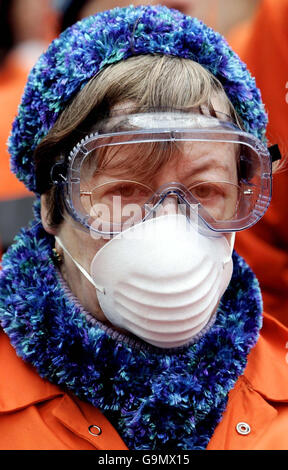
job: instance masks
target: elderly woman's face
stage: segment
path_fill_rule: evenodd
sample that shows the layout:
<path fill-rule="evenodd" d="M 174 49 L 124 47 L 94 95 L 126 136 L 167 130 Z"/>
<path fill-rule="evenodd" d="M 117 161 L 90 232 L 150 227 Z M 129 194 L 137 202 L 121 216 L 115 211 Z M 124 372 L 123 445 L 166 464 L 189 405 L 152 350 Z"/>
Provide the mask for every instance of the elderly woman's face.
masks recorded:
<path fill-rule="evenodd" d="M 96 192 L 98 198 L 108 206 L 112 200 L 112 195 L 121 195 L 127 204 L 135 202 L 143 205 L 149 198 L 147 187 L 154 191 L 166 183 L 179 182 L 188 188 L 196 187 L 197 196 L 215 218 L 223 218 L 225 211 L 233 210 L 237 203 L 237 194 L 229 189 L 230 193 L 226 195 L 227 204 L 223 206 L 223 197 L 222 193 L 215 191 L 215 182 L 231 182 L 230 188 L 237 187 L 237 170 L 235 148 L 228 143 L 221 143 L 216 146 L 214 142 L 196 143 L 182 145 L 181 151 L 175 147 L 175 154 L 155 172 L 148 176 L 146 171 L 145 180 L 141 181 L 141 177 L 135 177 L 135 173 L 131 174 L 133 166 L 136 162 L 134 153 L 124 148 L 108 158 L 112 165 L 107 164 L 101 172 L 95 172 L 93 168 L 86 167 L 81 189 L 85 193 L 94 188 L 100 188 Z M 45 196 L 42 196 L 42 220 L 46 230 L 58 236 L 64 245 L 76 261 L 89 273 L 91 262 L 97 252 L 107 243 L 107 239 L 93 237 L 87 232 L 79 229 L 70 221 L 68 215 L 57 229 L 51 229 L 47 222 L 47 213 L 45 203 Z M 63 261 L 60 267 L 63 277 L 84 308 L 99 320 L 107 321 L 99 306 L 95 287 L 86 278 L 56 242 L 55 246 L 62 256 Z M 227 109 L 220 100 L 215 100 L 214 105 L 218 111 L 227 113 Z M 177 202 L 170 197 L 169 211 L 177 211 Z M 138 182 L 127 189 L 127 183 L 124 189 L 121 181 L 130 182 Z M 85 208 L 89 214 L 89 198 L 88 196 Z M 198 184 L 204 181 L 210 183 L 204 187 Z M 229 242 L 232 235 L 226 233 Z M 214 189 L 211 195 L 211 185 Z"/>

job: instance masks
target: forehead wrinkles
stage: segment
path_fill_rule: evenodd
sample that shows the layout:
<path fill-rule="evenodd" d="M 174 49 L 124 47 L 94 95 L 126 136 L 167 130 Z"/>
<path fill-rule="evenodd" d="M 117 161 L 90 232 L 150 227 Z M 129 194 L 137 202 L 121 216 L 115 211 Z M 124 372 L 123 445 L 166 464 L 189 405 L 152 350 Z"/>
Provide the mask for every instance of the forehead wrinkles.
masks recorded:
<path fill-rule="evenodd" d="M 187 175 L 195 174 L 212 170 L 216 173 L 229 174 L 235 170 L 237 150 L 237 145 L 227 143 L 211 142 L 166 142 L 152 142 L 124 144 L 99 148 L 93 153 L 94 167 L 97 166 L 96 173 L 110 175 L 116 177 L 126 176 L 137 179 L 153 178 L 155 175 L 159 175 L 164 168 L 168 168 L 183 179 Z"/>
<path fill-rule="evenodd" d="M 200 179 L 205 178 L 216 180 L 233 180 L 237 179 L 237 167 L 239 151 L 239 145 L 233 143 L 217 142 L 206 142 L 202 143 L 194 143 L 191 147 L 190 153 L 187 148 L 179 172 L 180 177 L 185 178 L 185 176 L 193 175 L 195 178 L 200 177 Z"/>
<path fill-rule="evenodd" d="M 97 150 L 95 155 L 97 162 L 97 173 L 103 173 L 112 174 L 116 176 L 126 175 L 129 174 L 129 176 L 142 179 L 154 174 L 160 170 L 160 168 L 172 160 L 172 159 L 179 151 L 173 142 L 151 142 L 139 143 L 123 144 L 115 146 L 103 147 Z"/>

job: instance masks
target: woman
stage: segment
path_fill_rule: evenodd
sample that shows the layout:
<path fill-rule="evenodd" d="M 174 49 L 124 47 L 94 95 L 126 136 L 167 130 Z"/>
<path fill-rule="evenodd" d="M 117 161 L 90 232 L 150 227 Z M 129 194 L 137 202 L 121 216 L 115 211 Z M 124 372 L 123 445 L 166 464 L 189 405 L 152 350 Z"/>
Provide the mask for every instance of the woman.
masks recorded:
<path fill-rule="evenodd" d="M 38 196 L 34 220 L 30 227 L 22 232 L 4 258 L 0 286 L 3 361 L 11 366 L 5 368 L 8 382 L 12 369 L 21 382 L 22 394 L 18 394 L 15 382 L 0 402 L 4 404 L 0 424 L 3 448 L 42 449 L 146 449 L 166 450 L 220 448 L 255 448 L 265 442 L 265 448 L 288 445 L 281 424 L 287 409 L 283 406 L 272 408 L 253 386 L 253 377 L 258 380 L 263 349 L 276 355 L 273 339 L 278 326 L 268 319 L 269 331 L 247 357 L 258 338 L 262 322 L 261 297 L 257 281 L 245 262 L 233 251 L 234 232 L 252 226 L 264 213 L 270 201 L 271 161 L 265 142 L 266 115 L 253 79 L 222 38 L 197 20 L 165 7 L 130 7 L 110 11 L 82 20 L 55 40 L 31 73 L 10 140 L 13 170 Z M 258 408 L 273 429 L 272 437 L 251 430 L 250 421 Z M 18 436 L 19 419 L 30 423 L 25 436 Z M 284 383 L 279 365 L 277 382 Z M 266 359 L 265 374 L 270 369 Z"/>

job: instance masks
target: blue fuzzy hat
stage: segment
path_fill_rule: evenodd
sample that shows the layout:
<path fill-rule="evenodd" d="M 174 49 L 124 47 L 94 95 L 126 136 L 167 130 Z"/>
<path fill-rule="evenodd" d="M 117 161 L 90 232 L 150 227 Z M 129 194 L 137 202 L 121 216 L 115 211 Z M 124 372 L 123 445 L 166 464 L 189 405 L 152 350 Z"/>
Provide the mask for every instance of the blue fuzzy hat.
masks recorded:
<path fill-rule="evenodd" d="M 36 192 L 36 180 L 33 153 L 38 144 L 47 134 L 56 121 L 66 104 L 90 79 L 107 65 L 118 62 L 134 55 L 157 53 L 191 59 L 199 63 L 219 79 L 236 110 L 242 119 L 246 130 L 261 139 L 265 138 L 267 119 L 259 91 L 246 67 L 236 54 L 232 51 L 223 37 L 197 19 L 186 16 L 178 11 L 169 9 L 164 6 L 132 6 L 125 8 L 118 8 L 85 18 L 66 30 L 51 43 L 47 51 L 41 56 L 29 75 L 17 116 L 13 124 L 12 131 L 9 141 L 9 151 L 11 155 L 11 169 L 30 191 Z"/>

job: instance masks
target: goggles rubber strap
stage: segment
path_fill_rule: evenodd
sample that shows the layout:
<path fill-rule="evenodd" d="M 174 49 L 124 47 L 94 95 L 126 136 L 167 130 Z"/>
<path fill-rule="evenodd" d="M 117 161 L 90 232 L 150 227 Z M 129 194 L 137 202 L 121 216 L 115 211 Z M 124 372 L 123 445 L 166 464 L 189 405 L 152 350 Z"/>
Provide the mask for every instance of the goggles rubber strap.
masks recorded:
<path fill-rule="evenodd" d="M 57 185 L 66 181 L 66 174 L 67 170 L 66 163 L 63 161 L 62 161 L 54 164 L 52 168 L 51 167 L 50 176 L 51 182 L 56 185 Z"/>
<path fill-rule="evenodd" d="M 278 161 L 281 160 L 282 156 L 278 145 L 276 144 L 269 147 L 268 146 L 268 150 L 270 154 L 272 162 Z"/>

